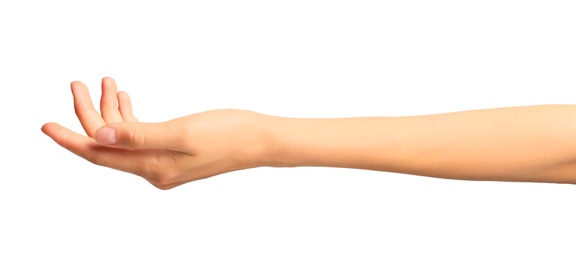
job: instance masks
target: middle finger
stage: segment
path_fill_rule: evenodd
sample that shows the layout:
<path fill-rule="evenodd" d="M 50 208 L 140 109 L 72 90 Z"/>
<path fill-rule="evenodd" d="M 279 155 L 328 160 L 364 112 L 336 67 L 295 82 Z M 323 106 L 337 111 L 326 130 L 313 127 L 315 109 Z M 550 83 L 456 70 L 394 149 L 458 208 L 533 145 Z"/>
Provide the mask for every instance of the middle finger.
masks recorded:
<path fill-rule="evenodd" d="M 86 133 L 90 137 L 94 137 L 95 131 L 106 124 L 100 115 L 95 109 L 92 102 L 89 92 L 86 86 L 82 82 L 78 81 L 71 82 L 71 88 L 74 99 L 74 106 L 76 114 L 80 122 Z"/>

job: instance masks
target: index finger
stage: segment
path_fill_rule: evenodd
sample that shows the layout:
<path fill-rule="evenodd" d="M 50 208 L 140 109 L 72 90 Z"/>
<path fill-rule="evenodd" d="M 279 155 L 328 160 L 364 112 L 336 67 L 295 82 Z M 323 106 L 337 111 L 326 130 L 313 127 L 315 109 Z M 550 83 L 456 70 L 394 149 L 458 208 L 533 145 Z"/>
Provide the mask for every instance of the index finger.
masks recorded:
<path fill-rule="evenodd" d="M 73 153 L 95 164 L 142 176 L 146 174 L 144 170 L 147 164 L 152 163 L 155 156 L 151 150 L 144 151 L 142 150 L 131 150 L 105 147 L 98 144 L 93 139 L 70 130 L 56 123 L 47 123 L 42 127 L 42 131 L 51 138 L 58 144 Z"/>

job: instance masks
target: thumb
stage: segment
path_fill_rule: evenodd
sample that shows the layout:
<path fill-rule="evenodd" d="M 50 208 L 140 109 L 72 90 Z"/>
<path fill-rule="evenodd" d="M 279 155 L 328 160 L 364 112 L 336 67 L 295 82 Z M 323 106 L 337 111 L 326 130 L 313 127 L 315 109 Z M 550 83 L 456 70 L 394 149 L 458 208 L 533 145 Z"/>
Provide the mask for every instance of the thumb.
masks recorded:
<path fill-rule="evenodd" d="M 99 144 L 112 147 L 138 149 L 164 149 L 181 150 L 179 149 L 183 142 L 180 137 L 172 134 L 178 132 L 171 128 L 168 122 L 160 123 L 120 122 L 122 123 L 113 123 L 102 127 L 96 131 L 94 139 Z"/>

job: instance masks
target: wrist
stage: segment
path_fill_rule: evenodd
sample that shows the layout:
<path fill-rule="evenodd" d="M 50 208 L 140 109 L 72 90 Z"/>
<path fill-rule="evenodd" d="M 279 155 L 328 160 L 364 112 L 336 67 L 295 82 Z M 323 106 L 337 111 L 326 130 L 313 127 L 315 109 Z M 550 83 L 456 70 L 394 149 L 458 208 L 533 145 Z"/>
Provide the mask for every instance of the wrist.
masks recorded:
<path fill-rule="evenodd" d="M 323 151 L 327 151 L 325 145 L 327 141 L 324 136 L 325 130 L 321 122 L 323 120 L 313 119 L 293 118 L 270 116 L 266 116 L 263 124 L 265 131 L 263 141 L 264 141 L 262 158 L 264 163 L 263 166 L 278 167 L 317 166 L 327 166 L 332 165 L 324 161 Z"/>
<path fill-rule="evenodd" d="M 279 117 L 260 114 L 259 126 L 261 139 L 259 137 L 259 153 L 256 157 L 259 162 L 259 166 L 278 167 L 282 167 L 295 166 L 293 165 L 289 165 L 287 160 L 288 152 L 286 143 L 286 131 L 290 131 L 285 128 L 287 126 L 286 122 L 288 118 Z"/>

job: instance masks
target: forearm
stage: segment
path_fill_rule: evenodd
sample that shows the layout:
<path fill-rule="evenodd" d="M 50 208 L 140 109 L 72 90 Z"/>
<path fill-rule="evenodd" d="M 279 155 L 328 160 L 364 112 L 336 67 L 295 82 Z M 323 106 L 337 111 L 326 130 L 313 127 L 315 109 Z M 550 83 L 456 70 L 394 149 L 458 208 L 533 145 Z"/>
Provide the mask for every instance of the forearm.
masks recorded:
<path fill-rule="evenodd" d="M 355 168 L 404 173 L 446 178 L 482 180 L 525 181 L 576 183 L 576 106 L 564 105 L 544 105 L 538 106 L 489 109 L 420 116 L 325 119 L 305 119 L 270 117 L 274 148 L 272 155 L 271 166 L 321 166 Z"/>

